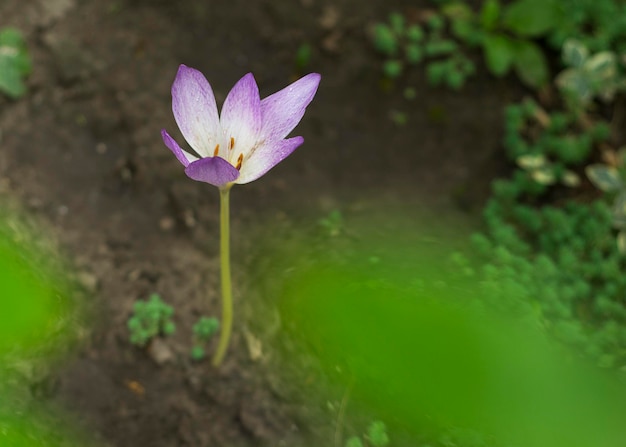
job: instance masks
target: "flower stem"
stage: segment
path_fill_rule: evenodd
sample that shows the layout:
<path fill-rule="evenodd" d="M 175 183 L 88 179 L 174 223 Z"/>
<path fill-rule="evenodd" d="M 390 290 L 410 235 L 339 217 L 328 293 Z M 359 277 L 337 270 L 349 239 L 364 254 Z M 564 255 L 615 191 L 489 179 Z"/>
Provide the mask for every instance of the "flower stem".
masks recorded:
<path fill-rule="evenodd" d="M 213 357 L 212 362 L 215 367 L 219 367 L 226 353 L 228 346 L 232 329 L 233 306 L 232 299 L 232 291 L 230 267 L 229 206 L 229 195 L 231 185 L 220 188 L 220 251 L 221 273 L 222 303 L 222 312 L 220 336 L 217 349 Z"/>

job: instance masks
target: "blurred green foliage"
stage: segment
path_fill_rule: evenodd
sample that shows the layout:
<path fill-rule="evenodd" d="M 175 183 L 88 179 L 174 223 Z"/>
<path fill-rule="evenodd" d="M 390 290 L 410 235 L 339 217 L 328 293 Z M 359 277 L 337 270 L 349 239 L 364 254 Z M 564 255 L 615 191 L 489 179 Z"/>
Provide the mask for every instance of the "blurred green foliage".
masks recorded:
<path fill-rule="evenodd" d="M 494 197 L 485 209 L 486 230 L 472 237 L 471 248 L 450 258 L 449 250 L 465 237 L 462 230 L 450 230 L 450 237 L 434 239 L 423 236 L 434 232 L 424 222 L 401 224 L 404 215 L 390 212 L 363 215 L 356 221 L 353 213 L 343 214 L 345 232 L 339 237 L 320 239 L 318 230 L 297 237 L 297 229 L 271 227 L 271 235 L 278 233 L 280 242 L 259 246 L 261 264 L 254 262 L 255 270 L 266 263 L 266 268 L 250 278 L 272 303 L 278 300 L 282 325 L 279 339 L 300 339 L 299 348 L 315 355 L 331 377 L 354 384 L 350 400 L 351 412 L 364 407 L 388 424 L 391 433 L 409 432 L 423 445 L 442 447 L 549 446 L 613 445 L 612 439 L 623 439 L 624 390 L 611 370 L 594 370 L 585 358 L 601 366 L 618 368 L 624 365 L 624 307 L 619 300 L 626 286 L 623 276 L 623 261 L 611 232 L 611 212 L 603 202 L 546 206 L 535 201 L 543 196 L 511 193 L 510 179 L 494 184 Z M 293 362 L 295 357 L 291 349 L 286 361 Z M 368 439 L 359 436 L 358 441 L 365 445 Z"/>
<path fill-rule="evenodd" d="M 16 213 L 14 209 L 3 205 L 0 211 L 0 445 L 14 447 L 67 447 L 87 444 L 79 442 L 70 424 L 62 420 L 61 412 L 57 408 L 44 410 L 35 397 L 62 357 L 68 353 L 83 331 L 80 319 L 82 312 L 75 297 L 80 295 L 78 289 L 74 288 L 67 267 L 61 261 L 54 245 L 42 229 Z"/>
<path fill-rule="evenodd" d="M 620 367 L 626 365 L 626 309 L 621 298 L 626 290 L 626 281 L 622 272 L 626 266 L 613 232 L 617 210 L 602 200 L 579 201 L 574 198 L 559 200 L 558 206 L 551 203 L 551 197 L 568 197 L 557 182 L 573 188 L 582 183 L 579 175 L 597 147 L 610 136 L 607 123 L 578 119 L 578 114 L 570 110 L 547 113 L 533 101 L 527 100 L 519 104 L 509 106 L 506 111 L 504 144 L 509 158 L 519 166 L 508 179 L 493 181 L 493 195 L 484 209 L 485 233 L 473 236 L 474 247 L 485 264 L 471 273 L 492 293 L 484 295 L 517 297 L 513 300 L 492 299 L 494 305 L 529 308 L 536 314 L 544 328 L 560 340 L 603 367 Z M 614 172 L 594 165 L 585 169 L 594 183 L 621 187 L 618 179 L 605 175 Z"/>
<path fill-rule="evenodd" d="M 617 236 L 618 248 L 621 254 L 626 255 L 626 149 L 622 148 L 621 150 L 617 151 L 610 157 L 612 164 L 604 163 L 595 163 L 587 166 L 585 171 L 590 181 L 599 189 L 605 193 L 612 202 L 611 210 L 613 227 L 620 231 Z"/>
<path fill-rule="evenodd" d="M 553 48 L 560 49 L 568 39 L 575 39 L 581 42 L 593 53 L 607 50 L 622 54 L 626 51 L 626 6 L 623 2 L 612 0 L 558 0 L 558 5 L 561 10 L 566 12 L 556 23 L 548 36 L 548 40 Z"/>
<path fill-rule="evenodd" d="M 21 33 L 16 28 L 4 28 L 0 30 L 0 91 L 12 98 L 16 99 L 22 96 L 26 93 L 26 88 L 23 82 L 23 78 L 31 73 L 31 60 L 24 40 Z"/>
<path fill-rule="evenodd" d="M 367 445 L 369 447 L 385 447 L 389 445 L 389 439 L 386 425 L 381 421 L 372 421 L 368 427 L 366 432 L 363 437 L 365 443 L 357 436 L 353 436 L 348 439 L 345 444 L 345 447 L 363 447 Z"/>
<path fill-rule="evenodd" d="M 72 288 L 64 268 L 51 248 L 41 235 L 40 230 L 28 224 L 18 216 L 2 208 L 0 214 L 0 360 L 4 355 L 24 357 L 34 355 L 38 356 L 54 354 L 59 348 L 64 349 L 72 338 L 78 312 L 76 304 L 72 299 Z"/>
<path fill-rule="evenodd" d="M 387 418 L 418 436 L 432 432 L 437 425 L 474 428 L 516 445 L 553 447 L 564 446 L 612 445 L 609 440 L 624 435 L 619 420 L 624 414 L 624 391 L 619 387 L 615 378 L 607 378 L 566 356 L 552 345 L 544 336 L 538 318 L 525 312 L 525 319 L 497 317 L 483 303 L 484 290 L 472 281 L 454 283 L 446 273 L 446 267 L 429 258 L 431 269 L 415 271 L 414 276 L 398 281 L 368 270 L 329 263 L 291 276 L 280 300 L 283 321 L 318 354 L 328 371 L 347 370 L 354 379 L 352 405 L 366 402 Z M 501 288 L 490 296 L 511 302 L 519 297 L 520 290 Z"/>

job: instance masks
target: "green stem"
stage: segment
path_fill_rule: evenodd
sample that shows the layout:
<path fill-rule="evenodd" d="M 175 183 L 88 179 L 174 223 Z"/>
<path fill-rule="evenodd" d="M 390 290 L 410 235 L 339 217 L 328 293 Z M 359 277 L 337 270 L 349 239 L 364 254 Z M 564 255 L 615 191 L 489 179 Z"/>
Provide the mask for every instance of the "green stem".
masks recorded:
<path fill-rule="evenodd" d="M 220 336 L 217 349 L 213 357 L 212 362 L 216 368 L 220 365 L 226 353 L 228 346 L 232 329 L 233 306 L 232 299 L 232 290 L 230 269 L 229 204 L 229 195 L 231 184 L 224 187 L 220 188 L 220 251 L 221 273 L 222 303 L 222 312 Z"/>

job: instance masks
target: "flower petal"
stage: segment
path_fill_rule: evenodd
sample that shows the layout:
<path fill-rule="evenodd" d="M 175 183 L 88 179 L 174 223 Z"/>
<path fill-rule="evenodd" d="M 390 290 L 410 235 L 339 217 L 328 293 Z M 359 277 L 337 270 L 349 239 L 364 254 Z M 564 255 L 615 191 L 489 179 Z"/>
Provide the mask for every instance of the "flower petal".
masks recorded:
<path fill-rule="evenodd" d="M 168 133 L 165 129 L 162 129 L 161 134 L 163 140 L 165 144 L 174 154 L 181 164 L 182 164 L 186 167 L 192 162 L 198 159 L 198 158 L 183 150 L 178 144 Z"/>
<path fill-rule="evenodd" d="M 220 121 L 225 137 L 226 155 L 231 162 L 242 153 L 246 154 L 255 144 L 262 125 L 261 105 L 258 87 L 252 74 L 248 73 L 239 80 L 231 90 L 225 100 L 221 113 Z M 231 143 L 235 144 L 231 148 Z"/>
<path fill-rule="evenodd" d="M 209 157 L 200 159 L 188 165 L 185 170 L 186 175 L 194 180 L 208 183 L 219 187 L 236 180 L 239 176 L 239 171 L 227 161 L 220 157 Z"/>
<path fill-rule="evenodd" d="M 211 86 L 201 72 L 181 64 L 172 87 L 172 108 L 176 122 L 189 145 L 201 156 L 206 157 L 213 155 L 214 149 L 221 135 L 216 102 Z"/>
<path fill-rule="evenodd" d="M 263 122 L 262 136 L 271 141 L 282 139 L 288 135 L 302 119 L 306 108 L 313 98 L 317 90 L 322 75 L 316 73 L 312 73 L 307 75 L 283 89 L 266 98 L 261 101 L 261 107 Z"/>
<path fill-rule="evenodd" d="M 255 150 L 252 154 L 249 159 L 245 160 L 240 169 L 240 176 L 235 183 L 244 184 L 256 180 L 288 156 L 298 147 L 304 142 L 304 137 L 297 136 L 292 138 L 273 142 L 269 142 Z"/>

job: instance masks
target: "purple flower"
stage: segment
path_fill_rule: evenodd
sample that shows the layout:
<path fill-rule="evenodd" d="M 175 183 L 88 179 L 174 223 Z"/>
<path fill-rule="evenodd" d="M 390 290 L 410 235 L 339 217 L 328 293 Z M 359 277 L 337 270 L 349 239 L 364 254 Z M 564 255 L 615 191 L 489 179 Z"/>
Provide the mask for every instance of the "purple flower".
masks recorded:
<path fill-rule="evenodd" d="M 321 76 L 316 73 L 308 74 L 277 93 L 261 100 L 256 82 L 252 74 L 248 73 L 239 80 L 228 94 L 219 116 L 212 88 L 201 72 L 181 64 L 172 87 L 172 109 L 177 124 L 185 139 L 197 155 L 186 152 L 163 128 L 162 133 L 163 141 L 185 167 L 185 173 L 194 180 L 206 182 L 219 187 L 232 183 L 243 184 L 256 180 L 289 155 L 305 140 L 300 136 L 286 138 L 300 121 L 317 90 Z"/>

